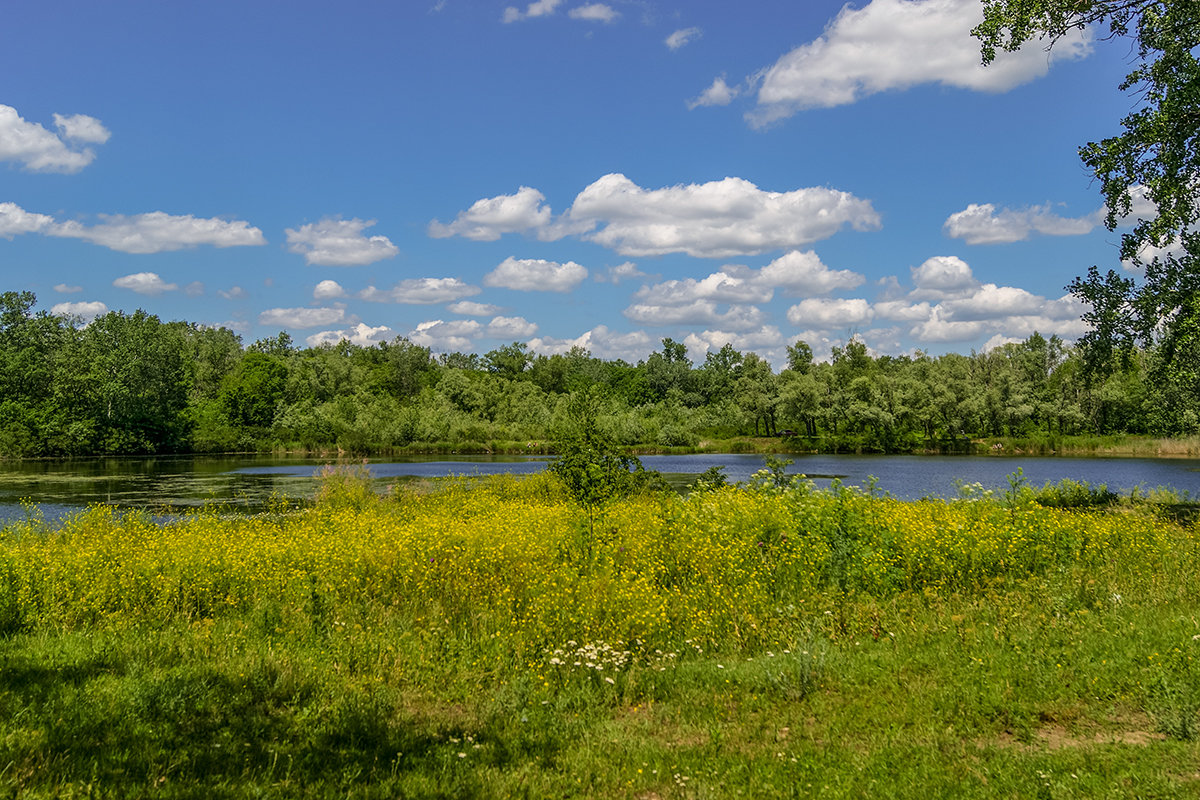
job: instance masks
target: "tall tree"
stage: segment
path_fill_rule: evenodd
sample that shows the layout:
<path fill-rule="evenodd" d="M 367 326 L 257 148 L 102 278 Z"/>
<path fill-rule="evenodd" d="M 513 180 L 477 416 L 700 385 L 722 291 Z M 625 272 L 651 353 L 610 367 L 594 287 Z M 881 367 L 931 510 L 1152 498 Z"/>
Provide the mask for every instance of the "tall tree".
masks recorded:
<path fill-rule="evenodd" d="M 1122 120 L 1123 133 L 1084 145 L 1079 155 L 1100 181 L 1107 208 L 1106 226 L 1111 230 L 1131 215 L 1138 219 L 1132 230 L 1122 235 L 1121 258 L 1145 269 L 1141 282 L 1110 270 L 1103 276 L 1096 267 L 1067 287 L 1094 309 L 1084 317 L 1093 328 L 1080 342 L 1089 352 L 1088 364 L 1112 370 L 1114 350 L 1126 361 L 1135 343 L 1159 344 L 1165 377 L 1193 392 L 1200 388 L 1200 364 L 1195 363 L 1200 315 L 1200 191 L 1200 59 L 1200 3 L 1195 0 L 984 0 L 984 20 L 973 32 L 981 41 L 984 64 L 994 60 L 997 49 L 1014 50 L 1033 39 L 1049 39 L 1051 45 L 1072 31 L 1105 26 L 1111 39 L 1132 38 L 1137 61 L 1119 88 L 1136 93 L 1135 109 Z"/>

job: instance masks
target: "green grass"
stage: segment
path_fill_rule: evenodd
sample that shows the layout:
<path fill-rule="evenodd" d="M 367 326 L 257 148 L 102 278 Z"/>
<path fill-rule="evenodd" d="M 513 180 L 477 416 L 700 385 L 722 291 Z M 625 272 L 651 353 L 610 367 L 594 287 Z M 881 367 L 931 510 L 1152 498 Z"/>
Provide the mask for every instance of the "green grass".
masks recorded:
<path fill-rule="evenodd" d="M 463 561 L 455 574 L 477 576 L 478 586 L 424 582 L 424 594 L 354 591 L 354 560 L 386 552 L 382 545 L 311 566 L 330 586 L 302 579 L 296 594 L 237 585 L 238 564 L 207 561 L 227 600 L 125 603 L 98 582 L 74 599 L 66 576 L 41 596 L 0 642 L 0 790 L 14 797 L 578 797 L 691 798 L 728 797 L 1162 797 L 1200 796 L 1200 554 L 1194 528 L 1145 518 L 1156 508 L 1122 503 L 1097 511 L 1039 509 L 1030 494 L 1012 498 L 1012 508 L 990 499 L 924 505 L 765 486 L 756 490 L 636 503 L 612 510 L 612 562 L 581 562 L 566 549 L 546 551 L 559 575 L 630 604 L 616 542 L 649 547 L 638 521 L 652 507 L 676 520 L 665 529 L 681 543 L 689 525 L 713 525 L 707 541 L 742 516 L 751 548 L 766 541 L 774 505 L 789 505 L 813 532 L 837 518 L 849 547 L 880 547 L 868 534 L 891 508 L 893 535 L 918 537 L 924 520 L 975 521 L 978 531 L 1002 535 L 1004 521 L 1056 531 L 1116 532 L 1103 541 L 1054 538 L 1053 558 L 959 576 L 908 584 L 866 581 L 849 565 L 874 563 L 868 553 L 842 552 L 843 581 L 828 576 L 807 590 L 746 596 L 744 609 L 729 608 L 722 594 L 700 610 L 722 619 L 721 635 L 695 636 L 681 617 L 651 642 L 608 638 L 566 640 L 552 607 L 527 628 L 510 629 L 476 561 Z M 543 524 L 521 515 L 543 507 L 578 516 L 558 501 L 547 478 L 476 483 L 377 501 L 350 480 L 331 480 L 319 507 L 305 516 L 245 523 L 200 518 L 193 524 L 205 535 L 225 536 L 248 558 L 320 547 L 322 526 L 355 538 L 390 524 L 421 527 L 444 509 L 460 509 L 466 527 L 445 533 L 445 547 L 470 554 L 469 519 L 520 517 L 513 531 Z M 19 525 L 0 536 L 2 585 L 10 586 L 43 541 L 97 552 L 77 568 L 160 576 L 165 586 L 178 568 L 152 544 L 189 531 L 83 519 L 66 533 Z M 673 580 L 693 599 L 730 588 L 707 584 L 687 546 L 674 563 Z M 602 605 L 592 605 L 575 624 L 617 631 Z M 518 551 L 497 585 L 527 581 Z M 1153 543 L 1130 544 L 1118 538 L 1127 531 L 1153 532 Z M 1089 506 L 1097 493 L 1051 493 Z M 779 572 L 739 573 L 747 583 Z M 251 546 L 239 540 L 253 531 L 267 532 Z M 137 547 L 112 549 L 131 537 Z"/>

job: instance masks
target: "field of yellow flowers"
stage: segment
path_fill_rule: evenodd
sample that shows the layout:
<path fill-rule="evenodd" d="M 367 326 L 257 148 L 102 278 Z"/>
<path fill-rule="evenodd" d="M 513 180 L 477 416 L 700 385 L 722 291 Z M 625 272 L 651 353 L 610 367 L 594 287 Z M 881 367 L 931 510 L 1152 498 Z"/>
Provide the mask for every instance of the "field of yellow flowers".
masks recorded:
<path fill-rule="evenodd" d="M 15 796 L 633 796 L 919 796 L 939 786 L 960 796 L 1167 796 L 1200 792 L 1200 589 L 1196 528 L 1128 504 L 1091 511 L 1048 508 L 1031 493 L 907 503 L 840 486 L 824 491 L 762 477 L 748 486 L 622 499 L 605 508 L 593 528 L 550 476 L 448 481 L 380 496 L 354 475 L 334 474 L 311 508 L 237 517 L 213 509 L 167 523 L 97 507 L 55 526 L 22 522 L 0 534 L 0 782 Z"/>

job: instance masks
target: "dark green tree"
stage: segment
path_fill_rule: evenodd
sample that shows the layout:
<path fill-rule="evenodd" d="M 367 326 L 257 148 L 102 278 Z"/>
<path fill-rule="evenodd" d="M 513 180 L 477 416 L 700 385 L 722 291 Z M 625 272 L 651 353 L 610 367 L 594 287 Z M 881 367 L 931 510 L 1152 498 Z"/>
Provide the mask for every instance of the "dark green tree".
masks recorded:
<path fill-rule="evenodd" d="M 557 455 L 550 468 L 570 495 L 588 514 L 588 531 L 584 549 L 589 559 L 592 555 L 596 516 L 608 503 L 633 491 L 641 481 L 642 465 L 636 457 L 625 454 L 596 421 L 603 407 L 596 393 L 575 393 L 568 400 L 568 421 L 555 443 Z"/>
<path fill-rule="evenodd" d="M 1095 267 L 1067 288 L 1094 308 L 1084 318 L 1093 328 L 1081 341 L 1090 367 L 1111 371 L 1114 350 L 1127 359 L 1134 342 L 1160 345 L 1161 377 L 1193 393 L 1200 385 L 1200 366 L 1194 359 L 1200 309 L 1200 191 L 1200 3 L 1195 0 L 984 0 L 984 20 L 973 32 L 981 41 L 984 64 L 993 60 L 998 49 L 1013 50 L 1032 40 L 1048 40 L 1051 45 L 1070 32 L 1093 26 L 1106 28 L 1110 39 L 1132 41 L 1134 67 L 1119 87 L 1136 95 L 1135 109 L 1122 120 L 1122 133 L 1082 146 L 1080 157 L 1099 179 L 1107 208 L 1106 225 L 1111 231 L 1132 215 L 1137 219 L 1131 231 L 1122 234 L 1121 258 L 1146 270 L 1140 283 L 1110 270 L 1104 275 Z M 1135 208 L 1135 202 L 1144 197 L 1154 209 Z"/>

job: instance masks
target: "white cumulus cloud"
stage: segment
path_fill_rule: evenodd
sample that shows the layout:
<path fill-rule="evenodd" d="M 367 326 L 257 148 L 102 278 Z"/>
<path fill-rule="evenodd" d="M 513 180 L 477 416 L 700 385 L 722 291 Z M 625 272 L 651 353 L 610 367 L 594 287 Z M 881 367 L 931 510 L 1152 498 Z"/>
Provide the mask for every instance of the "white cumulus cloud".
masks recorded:
<path fill-rule="evenodd" d="M 317 300 L 332 299 L 340 298 L 346 296 L 344 288 L 336 281 L 327 279 L 321 281 L 314 287 L 313 298 Z"/>
<path fill-rule="evenodd" d="M 745 305 L 732 305 L 722 312 L 716 302 L 701 299 L 685 304 L 673 304 L 635 303 L 626 308 L 623 313 L 629 320 L 642 324 L 654 326 L 687 325 L 705 325 L 731 330 L 746 330 L 760 327 L 766 319 L 765 313 L 755 306 Z"/>
<path fill-rule="evenodd" d="M 413 343 L 438 352 L 461 351 L 471 350 L 472 340 L 480 335 L 484 327 L 476 320 L 430 320 L 418 324 L 406 337 Z"/>
<path fill-rule="evenodd" d="M 642 287 L 634 297 L 646 303 L 682 305 L 700 299 L 734 304 L 761 303 L 769 302 L 779 287 L 792 294 L 823 295 L 838 289 L 854 289 L 865 281 L 864 275 L 848 270 L 831 270 L 811 251 L 791 251 L 771 262 L 759 271 L 740 265 L 727 265 L 701 279 L 670 280 Z"/>
<path fill-rule="evenodd" d="M 569 292 L 576 288 L 588 275 L 587 269 L 572 261 L 561 263 L 539 259 L 519 259 L 509 257 L 484 277 L 483 282 L 486 286 L 505 288 L 522 291 L 538 291 Z"/>
<path fill-rule="evenodd" d="M 848 270 L 832 270 L 822 263 L 817 254 L 811 251 L 791 251 L 772 261 L 759 272 L 758 281 L 766 285 L 781 288 L 792 294 L 823 295 L 839 289 L 855 289 L 865 281 L 864 275 Z"/>
<path fill-rule="evenodd" d="M 385 235 L 367 236 L 362 232 L 375 224 L 375 220 L 324 218 L 318 222 L 303 225 L 295 229 L 284 229 L 290 252 L 304 255 L 306 264 L 324 266 L 361 266 L 394 256 L 400 251 Z"/>
<path fill-rule="evenodd" d="M 433 237 L 458 235 L 489 242 L 508 232 L 534 233 L 540 240 L 551 241 L 575 234 L 631 257 L 684 253 L 697 257 L 722 258 L 790 248 L 827 238 L 847 226 L 860 231 L 877 230 L 882 224 L 870 202 L 841 191 L 823 187 L 801 188 L 786 192 L 764 191 L 745 179 L 730 177 L 717 181 L 652 189 L 643 189 L 623 174 L 613 173 L 600 178 L 579 192 L 568 211 L 554 219 L 540 192 L 524 186 L 517 194 L 479 200 L 449 225 L 433 221 L 429 230 Z"/>
<path fill-rule="evenodd" d="M 384 326 L 373 327 L 360 322 L 350 328 L 343 330 L 328 330 L 313 334 L 307 337 L 305 341 L 309 347 L 317 347 L 323 344 L 336 344 L 341 341 L 345 340 L 362 347 L 370 347 L 388 339 L 391 328 Z"/>
<path fill-rule="evenodd" d="M 574 347 L 583 348 L 596 357 L 606 359 L 620 358 L 632 363 L 647 357 L 657 342 L 643 331 L 621 333 L 613 331 L 604 325 L 599 325 L 575 338 L 562 339 L 551 337 L 541 337 L 530 340 L 528 344 L 531 351 L 547 355 L 565 354 Z"/>
<path fill-rule="evenodd" d="M 993 204 L 969 204 L 966 209 L 952 214 L 944 224 L 944 232 L 948 237 L 961 239 L 970 245 L 1008 243 L 1027 240 L 1034 233 L 1058 236 L 1083 235 L 1089 233 L 1103 222 L 1103 209 L 1081 218 L 1064 217 L 1054 213 L 1049 205 L 1015 209 L 1003 208 L 998 210 Z"/>
<path fill-rule="evenodd" d="M 787 320 L 795 326 L 807 326 L 820 330 L 857 327 L 870 322 L 874 319 L 874 311 L 868 302 L 861 298 L 844 299 L 840 298 L 807 298 L 788 309 Z"/>
<path fill-rule="evenodd" d="M 39 124 L 25 121 L 13 107 L 0 104 L 0 161 L 15 161 L 29 171 L 44 172 L 76 173 L 94 161 L 95 153 L 91 148 L 74 149 L 69 143 L 101 144 L 108 140 L 109 133 L 97 119 L 84 115 L 54 115 L 59 134 L 53 133 Z"/>
<path fill-rule="evenodd" d="M 571 9 L 568 13 L 569 18 L 580 20 L 607 23 L 613 22 L 621 16 L 615 9 L 604 3 L 591 3 Z"/>
<path fill-rule="evenodd" d="M 1001 52 L 987 68 L 981 64 L 978 42 L 969 31 L 983 19 L 979 0 L 874 0 L 862 8 L 845 5 L 818 39 L 787 52 L 762 74 L 758 92 L 758 108 L 750 117 L 752 124 L 762 125 L 807 108 L 849 104 L 876 93 L 932 83 L 978 91 L 1003 92 L 1046 74 L 1054 61 L 1081 58 L 1090 53 L 1089 35 L 1074 30 L 1063 37 L 1049 53 L 1036 43 L 1013 53 Z"/>
<path fill-rule="evenodd" d="M 822 187 L 798 189 L 787 193 L 763 191 L 747 180 L 731 177 L 702 184 L 681 185 L 653 190 L 643 189 L 622 174 L 608 174 L 584 189 L 576 198 L 568 214 L 576 222 L 604 226 L 584 237 L 630 257 L 647 256 L 681 252 L 696 257 L 723 258 L 791 247 L 830 237 L 846 224 L 860 231 L 879 228 L 880 220 L 870 203 L 843 192 Z"/>
<path fill-rule="evenodd" d="M 177 290 L 179 288 L 177 284 L 164 281 L 156 272 L 139 272 L 115 279 L 111 284 L 115 287 L 130 290 L 137 293 L 149 296 L 156 296 L 165 292 Z"/>
<path fill-rule="evenodd" d="M 70 285 L 63 283 L 55 285 L 53 288 L 55 292 L 67 294 L 82 292 L 82 287 L 77 285 Z"/>
<path fill-rule="evenodd" d="M 55 124 L 63 138 L 73 141 L 96 144 L 105 144 L 112 135 L 97 118 L 86 115 L 79 114 L 68 116 L 54 113 Z"/>
<path fill-rule="evenodd" d="M 345 318 L 345 312 L 344 308 L 330 307 L 302 308 L 276 308 L 268 309 L 260 313 L 258 317 L 259 325 L 284 328 L 310 328 L 328 326 L 342 322 Z"/>
<path fill-rule="evenodd" d="M 563 0 L 536 0 L 527 5 L 526 9 L 523 13 L 518 7 L 507 7 L 502 17 L 502 21 L 507 24 L 525 19 L 551 15 L 561 4 Z"/>
<path fill-rule="evenodd" d="M 55 315 L 74 316 L 82 318 L 85 322 L 89 322 L 97 317 L 107 313 L 109 308 L 103 302 L 97 301 L 90 302 L 67 302 L 55 304 L 51 307 L 50 312 Z"/>
<path fill-rule="evenodd" d="M 239 220 L 228 221 L 217 218 L 198 218 L 191 215 L 171 215 L 164 212 L 151 212 L 137 215 L 100 215 L 100 222 L 94 225 L 87 225 L 74 220 L 56 223 L 38 232 L 51 236 L 78 239 L 116 251 L 134 254 L 149 254 L 172 251 L 206 245 L 222 248 L 240 246 L 258 246 L 267 243 L 261 230 Z"/>
<path fill-rule="evenodd" d="M 740 88 L 736 86 L 730 86 L 726 83 L 725 76 L 721 75 L 715 78 L 710 86 L 703 91 L 699 96 L 687 102 L 688 110 L 693 110 L 698 107 L 727 106 L 740 94 Z"/>
<path fill-rule="evenodd" d="M 418 305 L 426 305 L 444 303 L 479 294 L 482 290 L 455 278 L 419 278 L 400 281 L 389 290 L 380 290 L 371 285 L 358 294 L 360 299 L 375 302 L 388 302 Z"/>
<path fill-rule="evenodd" d="M 56 223 L 53 217 L 47 215 L 28 212 L 14 203 L 10 202 L 2 202 L 0 206 L 0 236 L 9 239 L 16 235 L 21 235 L 31 233 L 45 233 L 51 230 Z"/>
<path fill-rule="evenodd" d="M 524 339 L 534 335 L 538 329 L 538 325 L 520 316 L 512 317 L 496 316 L 489 323 L 486 330 L 486 335 L 492 338 L 511 340 Z"/>
<path fill-rule="evenodd" d="M 968 263 L 955 256 L 935 256 L 928 259 L 919 266 L 911 269 L 912 280 L 916 288 L 909 296 L 918 299 L 941 299 L 960 295 L 973 290 L 979 286 Z"/>
<path fill-rule="evenodd" d="M 493 316 L 502 310 L 500 306 L 472 301 L 462 300 L 448 305 L 447 309 L 453 313 L 468 316 Z"/>
<path fill-rule="evenodd" d="M 501 195 L 476 201 L 470 208 L 458 214 L 453 222 L 446 224 L 433 220 L 427 228 L 431 237 L 444 238 L 456 235 L 478 241 L 493 241 L 506 233 L 521 233 L 545 228 L 551 221 L 552 213 L 550 207 L 544 204 L 545 197 L 540 191 L 522 185 L 514 195 Z"/>
<path fill-rule="evenodd" d="M 728 344 L 740 351 L 750 351 L 762 356 L 771 356 L 785 341 L 777 326 L 764 325 L 756 330 L 741 332 L 710 330 L 687 334 L 682 342 L 687 346 L 691 360 L 701 362 L 709 351 L 716 352 Z"/>

